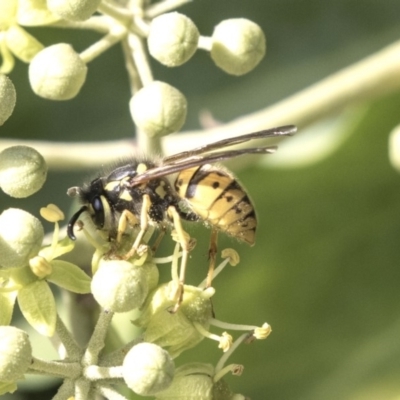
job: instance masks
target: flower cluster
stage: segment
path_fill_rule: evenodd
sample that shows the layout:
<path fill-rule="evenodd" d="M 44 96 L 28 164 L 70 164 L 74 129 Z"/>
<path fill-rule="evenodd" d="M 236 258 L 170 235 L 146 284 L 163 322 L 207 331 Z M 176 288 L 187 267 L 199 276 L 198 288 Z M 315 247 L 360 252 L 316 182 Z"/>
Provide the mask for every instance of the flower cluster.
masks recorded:
<path fill-rule="evenodd" d="M 98 393 L 110 399 L 122 399 L 121 395 L 114 389 L 112 383 L 123 379 L 128 387 L 137 394 L 162 399 L 174 397 L 179 393 L 183 396 L 196 396 L 190 398 L 238 400 L 245 397 L 232 393 L 222 378 L 228 371 L 239 376 L 243 367 L 235 364 L 225 365 L 228 358 L 240 343 L 254 339 L 265 339 L 272 330 L 267 323 L 260 327 L 225 323 L 215 319 L 210 299 L 215 293 L 215 289 L 185 285 L 182 302 L 176 312 L 171 312 L 176 302 L 174 281 L 159 284 L 157 264 L 171 262 L 173 269 L 181 255 L 178 243 L 172 257 L 156 259 L 149 253 L 132 261 L 110 260 L 104 255 L 99 261 L 92 279 L 76 265 L 56 258 L 71 251 L 74 245 L 68 237 L 60 240 L 58 221 L 63 220 L 63 213 L 55 206 L 51 204 L 41 210 L 42 217 L 56 225 L 50 245 L 42 246 L 43 228 L 39 220 L 27 212 L 17 209 L 6 209 L 0 216 L 0 251 L 4 256 L 0 270 L 1 285 L 0 292 L 1 319 L 0 336 L 0 393 L 15 391 L 17 380 L 30 373 L 39 373 L 64 378 L 58 398 L 68 398 L 80 393 L 87 397 L 91 393 Z M 57 313 L 55 301 L 49 286 L 49 282 L 69 291 L 82 294 L 91 292 L 102 309 L 96 327 L 86 348 L 80 348 Z M 68 357 L 57 361 L 45 361 L 32 356 L 32 350 L 28 335 L 22 330 L 9 326 L 16 297 L 24 317 L 39 333 L 50 337 L 56 334 L 63 344 L 63 352 Z M 132 323 L 142 329 L 142 334 L 110 353 L 103 355 L 104 341 L 114 314 L 139 309 L 142 314 Z M 224 353 L 215 367 L 209 364 L 193 363 L 183 365 L 175 370 L 174 360 L 184 351 L 199 344 L 205 338 L 215 340 Z M 232 249 L 223 252 L 226 258 L 217 269 L 217 274 L 230 262 L 234 266 L 238 261 L 238 254 Z M 231 335 L 225 331 L 220 335 L 209 332 L 211 326 L 232 330 L 247 331 L 234 342 Z M 197 394 L 191 393 L 194 386 Z"/>
<path fill-rule="evenodd" d="M 187 105 L 185 97 L 179 90 L 164 82 L 154 81 L 147 61 L 143 40 L 147 43 L 148 53 L 166 67 L 177 67 L 188 61 L 200 49 L 208 51 L 216 65 L 229 74 L 242 75 L 254 69 L 266 53 L 266 39 L 260 27 L 253 22 L 242 18 L 226 20 L 217 25 L 211 37 L 201 36 L 194 22 L 186 16 L 177 12 L 165 12 L 178 4 L 172 0 L 167 0 L 144 9 L 139 7 L 123 8 L 116 2 L 103 2 L 97 0 L 8 0 L 0 2 L 0 54 L 3 62 L 0 68 L 0 124 L 11 115 L 15 102 L 15 90 L 11 81 L 2 74 L 8 74 L 14 67 L 14 56 L 29 64 L 29 78 L 32 89 L 39 96 L 53 100 L 69 100 L 76 96 L 84 84 L 88 70 L 87 64 L 116 43 L 121 42 L 130 53 L 126 60 L 130 69 L 135 71 L 132 86 L 135 93 L 130 102 L 131 115 L 136 125 L 150 136 L 163 135 L 178 131 L 185 122 Z M 22 27 L 24 26 L 39 26 L 64 27 L 95 30 L 106 34 L 100 40 L 78 54 L 69 43 L 60 43 L 45 47 Z"/>
<path fill-rule="evenodd" d="M 135 228 L 124 236 L 117 250 L 115 244 L 90 232 L 87 225 L 79 224 L 89 246 L 83 251 L 92 256 L 92 271 L 85 272 L 80 264 L 59 259 L 75 249 L 75 244 L 68 236 L 64 237 L 58 223 L 64 219 L 62 211 L 52 203 L 40 210 L 41 218 L 55 225 L 52 235 L 45 235 L 43 225 L 38 218 L 18 208 L 2 210 L 0 217 L 0 394 L 16 391 L 16 382 L 27 374 L 43 374 L 64 379 L 55 399 L 87 399 L 100 395 L 110 400 L 126 398 L 115 387 L 123 383 L 136 394 L 161 399 L 238 400 L 246 398 L 230 390 L 223 378 L 227 373 L 241 375 L 243 366 L 226 362 L 240 343 L 266 338 L 272 330 L 266 322 L 260 327 L 227 323 L 215 319 L 211 298 L 216 294 L 210 279 L 197 286 L 187 285 L 177 272 L 179 262 L 186 257 L 195 241 L 184 237 L 187 248 L 182 245 L 183 230 L 176 234 L 182 237 L 169 257 L 158 258 L 147 244 L 152 234 L 147 230 L 139 240 L 141 247 L 129 252 L 136 240 Z M 161 136 L 179 131 L 186 120 L 187 102 L 183 93 L 168 83 L 154 80 L 148 61 L 148 55 L 167 67 L 177 67 L 190 60 L 198 49 L 208 51 L 213 62 L 226 73 L 240 76 L 255 68 L 265 54 L 266 44 L 264 34 L 258 25 L 245 19 L 229 19 L 218 24 L 210 37 L 202 36 L 191 18 L 171 10 L 188 0 L 166 0 L 156 3 L 111 1 L 89 0 L 0 0 L 0 126 L 11 116 L 16 100 L 15 89 L 8 75 L 13 68 L 15 57 L 29 64 L 29 81 L 34 94 L 50 100 L 70 100 L 79 93 L 86 80 L 89 62 L 117 43 L 122 43 L 133 94 L 129 104 L 132 118 L 138 129 L 139 143 L 144 151 L 157 148 Z M 17 198 L 30 196 L 41 188 L 47 176 L 47 168 L 44 158 L 35 150 L 26 146 L 14 146 L 0 152 L 0 187 L 5 194 Z M 83 347 L 60 317 L 50 283 L 69 292 L 92 295 L 100 309 L 98 320 L 88 343 Z M 105 35 L 79 54 L 69 43 L 58 43 L 46 47 L 23 28 L 30 26 L 64 27 L 95 30 Z M 31 343 L 26 332 L 10 325 L 16 300 L 27 322 L 42 335 L 49 337 L 56 335 L 61 343 L 59 360 L 48 361 L 33 356 Z M 192 362 L 175 368 L 175 361 L 181 353 L 199 344 L 205 338 L 216 341 L 223 354 L 215 365 Z M 137 310 L 137 316 L 132 322 L 139 333 L 129 341 L 109 347 L 106 343 L 115 315 Z M 239 261 L 238 253 L 231 249 L 225 249 L 221 254 L 224 259 L 214 271 L 214 278 L 227 264 L 236 265 Z M 159 282 L 159 265 L 171 262 L 171 281 Z M 229 332 L 234 330 L 245 331 L 235 341 Z M 212 326 L 221 329 L 222 333 L 211 332 Z M 124 252 L 132 255 L 124 258 Z"/>

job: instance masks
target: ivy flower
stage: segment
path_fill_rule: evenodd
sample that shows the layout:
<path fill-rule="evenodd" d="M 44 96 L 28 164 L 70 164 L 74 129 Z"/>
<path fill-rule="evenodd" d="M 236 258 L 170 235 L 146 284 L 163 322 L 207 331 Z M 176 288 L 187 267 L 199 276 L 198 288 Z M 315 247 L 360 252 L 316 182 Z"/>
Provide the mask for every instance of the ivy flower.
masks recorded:
<path fill-rule="evenodd" d="M 22 313 L 28 322 L 40 333 L 46 336 L 52 336 L 55 330 L 57 315 L 54 296 L 47 282 L 51 282 L 63 288 L 76 293 L 90 293 L 90 277 L 77 266 L 71 263 L 55 259 L 72 250 L 75 245 L 68 237 L 59 241 L 59 228 L 58 221 L 64 218 L 63 214 L 54 204 L 41 209 L 42 217 L 55 224 L 55 227 L 51 245 L 40 248 L 44 230 L 39 220 L 23 210 L 11 209 L 4 211 L 0 216 L 0 251 L 7 249 L 7 265 L 0 266 L 0 307 L 2 311 L 0 315 L 0 325 L 8 325 L 11 320 L 15 299 L 17 299 Z"/>
<path fill-rule="evenodd" d="M 21 25 L 44 25 L 56 21 L 58 18 L 52 15 L 47 9 L 45 0 L 0 0 L 0 54 L 2 61 L 0 68 L 0 73 L 9 74 L 12 70 L 15 63 L 14 56 L 28 64 L 32 59 L 44 46 L 34 37 L 25 30 Z"/>
<path fill-rule="evenodd" d="M 176 280 L 172 279 L 169 283 L 160 285 L 149 295 L 143 307 L 143 311 L 140 317 L 133 321 L 135 325 L 144 329 L 143 337 L 144 341 L 156 344 L 167 349 L 173 359 L 184 351 L 195 346 L 205 338 L 214 340 L 218 343 L 218 347 L 228 356 L 235 348 L 232 337 L 227 331 L 219 335 L 208 331 L 211 325 L 219 328 L 246 332 L 241 338 L 240 342 L 246 339 L 246 343 L 258 339 L 265 339 L 271 332 L 270 326 L 266 323 L 261 326 L 232 324 L 215 319 L 211 299 L 216 290 L 211 287 L 205 288 L 205 281 L 197 287 L 184 284 L 183 298 L 176 309 Z M 214 276 L 220 273 L 225 266 L 229 263 L 233 266 L 239 262 L 239 255 L 232 249 L 226 249 L 221 253 L 225 259 L 215 270 Z M 176 275 L 176 265 L 181 254 L 176 251 L 180 247 L 177 245 L 172 260 L 172 277 Z M 161 263 L 161 259 L 154 258 L 152 262 Z"/>

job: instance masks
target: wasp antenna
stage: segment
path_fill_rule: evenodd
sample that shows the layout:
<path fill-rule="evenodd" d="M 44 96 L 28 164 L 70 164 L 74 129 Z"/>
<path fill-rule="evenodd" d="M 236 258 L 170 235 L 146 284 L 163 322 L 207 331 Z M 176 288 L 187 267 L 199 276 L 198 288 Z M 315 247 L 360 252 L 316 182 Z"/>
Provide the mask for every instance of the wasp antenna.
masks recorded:
<path fill-rule="evenodd" d="M 82 206 L 71 218 L 67 226 L 67 231 L 68 237 L 72 240 L 76 240 L 76 237 L 73 230 L 75 224 L 80 216 L 83 212 L 87 211 L 88 207 L 85 205 L 86 206 Z"/>

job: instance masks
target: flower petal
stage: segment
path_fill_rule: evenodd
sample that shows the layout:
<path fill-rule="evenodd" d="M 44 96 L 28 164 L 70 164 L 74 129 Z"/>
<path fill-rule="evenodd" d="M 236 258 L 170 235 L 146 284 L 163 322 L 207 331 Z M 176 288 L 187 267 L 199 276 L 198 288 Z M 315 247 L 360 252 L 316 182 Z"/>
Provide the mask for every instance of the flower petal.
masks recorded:
<path fill-rule="evenodd" d="M 26 63 L 30 62 L 35 55 L 45 47 L 40 43 L 40 42 L 18 25 L 14 25 L 8 29 L 6 33 L 6 42 L 8 47 L 15 56 Z"/>

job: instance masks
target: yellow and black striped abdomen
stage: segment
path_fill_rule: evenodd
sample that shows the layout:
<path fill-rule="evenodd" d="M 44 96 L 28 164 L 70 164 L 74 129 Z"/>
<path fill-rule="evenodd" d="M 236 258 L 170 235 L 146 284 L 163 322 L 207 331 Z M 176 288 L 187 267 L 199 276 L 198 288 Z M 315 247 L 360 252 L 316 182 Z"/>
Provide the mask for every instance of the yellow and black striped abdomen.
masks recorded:
<path fill-rule="evenodd" d="M 178 175 L 175 182 L 175 189 L 180 197 L 187 200 L 193 211 L 205 221 L 218 229 L 223 231 L 232 236 L 251 245 L 255 243 L 255 233 L 257 222 L 254 208 L 246 192 L 232 175 L 218 167 L 208 164 L 183 170 Z"/>

